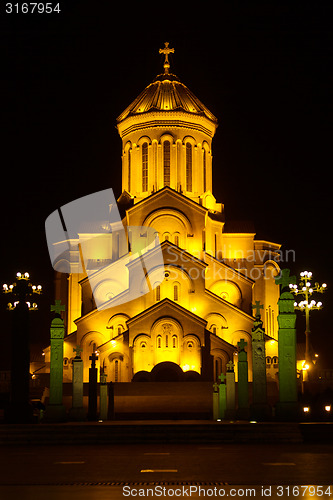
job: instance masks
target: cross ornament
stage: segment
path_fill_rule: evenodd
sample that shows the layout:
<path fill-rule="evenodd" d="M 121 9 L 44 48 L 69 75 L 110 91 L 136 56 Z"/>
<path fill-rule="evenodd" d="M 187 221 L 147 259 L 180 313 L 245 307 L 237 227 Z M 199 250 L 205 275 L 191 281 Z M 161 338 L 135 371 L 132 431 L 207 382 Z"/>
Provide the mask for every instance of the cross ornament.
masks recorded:
<path fill-rule="evenodd" d="M 91 360 L 92 361 L 91 366 L 91 368 L 96 368 L 96 361 L 98 358 L 98 354 L 97 356 L 96 352 L 93 352 L 91 356 L 89 356 L 89 360 Z"/>
<path fill-rule="evenodd" d="M 77 348 L 73 348 L 73 352 L 76 352 L 76 354 L 75 358 L 79 358 L 81 359 L 80 353 L 83 351 L 83 347 L 82 349 L 78 344 L 76 347 Z"/>
<path fill-rule="evenodd" d="M 234 370 L 234 364 L 232 360 L 231 360 L 227 363 L 226 367 L 227 365 L 227 371 L 229 372 L 233 372 Z"/>
<path fill-rule="evenodd" d="M 296 284 L 296 276 L 290 276 L 290 269 L 286 268 L 282 269 L 279 276 L 275 277 L 275 284 L 277 285 L 281 285 L 281 293 L 284 288 L 289 288 L 289 284 Z"/>
<path fill-rule="evenodd" d="M 55 300 L 55 305 L 51 305 L 51 306 L 50 310 L 56 314 L 61 315 L 59 314 L 63 311 L 65 311 L 65 305 L 61 305 L 61 300 Z"/>
<path fill-rule="evenodd" d="M 244 351 L 246 346 L 247 346 L 247 342 L 244 342 L 246 341 L 242 338 L 237 344 L 240 350 L 240 351 Z"/>
<path fill-rule="evenodd" d="M 253 303 L 252 306 L 252 310 L 256 310 L 255 316 L 256 318 L 259 317 L 259 318 L 261 317 L 260 310 L 264 308 L 264 307 L 261 303 L 260 305 L 260 301 L 257 300 L 254 305 Z"/>
<path fill-rule="evenodd" d="M 222 373 L 217 377 L 220 379 L 221 383 L 224 383 L 226 378 L 226 375 L 223 373 Z"/>
<path fill-rule="evenodd" d="M 165 47 L 164 49 L 159 49 L 159 53 L 165 55 L 164 68 L 164 73 L 167 74 L 169 73 L 170 64 L 168 59 L 168 55 L 171 53 L 174 53 L 174 48 L 169 48 L 169 42 L 166 42 L 164 43 Z"/>

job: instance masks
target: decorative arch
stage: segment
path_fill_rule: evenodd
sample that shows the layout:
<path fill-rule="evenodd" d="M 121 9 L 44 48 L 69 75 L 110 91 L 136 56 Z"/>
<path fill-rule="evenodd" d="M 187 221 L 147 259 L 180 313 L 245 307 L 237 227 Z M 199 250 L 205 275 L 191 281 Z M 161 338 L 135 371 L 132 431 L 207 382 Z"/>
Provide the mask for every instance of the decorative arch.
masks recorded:
<path fill-rule="evenodd" d="M 187 234 L 193 234 L 193 229 L 192 225 L 190 221 L 184 213 L 180 211 L 173 208 L 166 207 L 164 208 L 159 208 L 148 214 L 142 223 L 143 226 L 153 227 L 159 234 L 163 234 L 165 227 L 169 227 L 171 232 L 178 232 L 181 236 L 180 243 L 185 246 L 186 238 Z"/>
<path fill-rule="evenodd" d="M 150 137 L 146 135 L 140 137 L 136 144 L 137 144 L 137 147 L 141 147 L 143 143 L 147 142 L 149 146 L 150 144 L 151 146 L 152 141 Z"/>
<path fill-rule="evenodd" d="M 128 288 L 128 270 L 125 266 L 123 274 L 121 277 L 124 281 L 123 282 L 113 279 L 106 279 L 101 281 L 97 283 L 93 290 L 93 295 L 95 302 L 101 305 L 111 300 L 126 289 Z"/>
<path fill-rule="evenodd" d="M 195 146 L 197 143 L 194 137 L 189 135 L 187 135 L 183 137 L 182 142 L 183 145 L 186 145 L 187 142 L 191 143 L 192 146 Z"/>
<path fill-rule="evenodd" d="M 151 329 L 151 337 L 153 341 L 153 345 L 159 346 L 154 351 L 154 365 L 166 361 L 175 363 L 179 365 L 180 359 L 180 343 L 183 336 L 183 329 L 180 323 L 172 317 L 162 317 L 155 321 Z"/>
<path fill-rule="evenodd" d="M 275 261 L 271 260 L 267 260 L 264 264 L 264 275 L 265 279 L 269 279 L 273 277 L 276 277 L 280 272 L 280 268 L 278 264 Z M 274 272 L 268 273 L 268 272 L 269 269 L 273 271 Z"/>
<path fill-rule="evenodd" d="M 105 367 L 108 381 L 117 382 L 129 381 L 129 358 L 125 354 L 118 351 L 115 351 L 108 355 L 104 360 Z"/>
<path fill-rule="evenodd" d="M 89 382 L 89 368 L 91 365 L 91 361 L 89 358 L 94 350 L 97 350 L 99 346 L 106 342 L 107 340 L 103 334 L 97 331 L 88 331 L 81 339 L 80 345 L 83 349 L 82 354 L 82 358 L 84 370 L 84 382 Z M 98 356 L 96 363 L 96 365 L 99 374 L 99 367 L 100 361 Z"/>
<path fill-rule="evenodd" d="M 245 350 L 248 354 L 250 352 L 251 348 L 252 337 L 251 334 L 244 330 L 237 330 L 232 333 L 231 338 L 231 343 L 236 347 L 237 347 L 237 343 L 243 338 L 247 344 Z"/>
<path fill-rule="evenodd" d="M 221 373 L 226 373 L 226 367 L 227 363 L 231 360 L 227 352 L 222 349 L 218 348 L 216 348 L 211 350 L 211 354 L 213 357 L 214 380 L 219 383 L 219 378 L 218 378 Z"/>
<path fill-rule="evenodd" d="M 207 151 L 207 153 L 211 154 L 209 153 L 211 153 L 211 149 L 210 146 L 207 141 L 204 140 L 202 143 L 202 148 Z"/>
<path fill-rule="evenodd" d="M 209 290 L 216 295 L 236 306 L 240 308 L 242 301 L 242 294 L 239 286 L 235 283 L 229 280 L 219 280 L 212 284 Z"/>
<path fill-rule="evenodd" d="M 132 143 L 129 139 L 125 144 L 123 150 L 125 154 L 129 151 L 128 150 L 132 148 Z"/>
<path fill-rule="evenodd" d="M 181 365 L 184 372 L 192 371 L 201 374 L 201 343 L 199 338 L 194 334 L 191 333 L 184 336 L 182 343 L 183 351 Z"/>
<path fill-rule="evenodd" d="M 133 340 L 133 346 L 139 345 L 138 344 L 139 342 L 144 339 L 145 341 L 150 342 L 151 342 L 151 338 L 149 334 L 145 333 L 141 333 L 137 335 L 136 335 L 134 339 Z"/>
<path fill-rule="evenodd" d="M 206 328 L 213 333 L 215 333 L 218 337 L 222 338 L 225 336 L 223 330 L 228 329 L 228 326 L 227 321 L 224 316 L 219 313 L 215 312 L 209 314 L 204 318 L 207 322 L 207 324 Z M 216 332 L 212 329 L 216 326 Z"/>
<path fill-rule="evenodd" d="M 141 371 L 146 371 L 150 372 L 153 366 L 153 351 L 152 338 L 146 333 L 140 333 L 134 338 L 133 343 L 133 369 L 134 373 Z"/>
<path fill-rule="evenodd" d="M 108 321 L 106 328 L 111 331 L 110 332 L 110 337 L 111 339 L 119 335 L 118 327 L 121 326 L 122 330 L 121 334 L 124 330 L 127 330 L 127 326 L 126 321 L 131 318 L 127 315 L 123 313 L 119 314 L 120 313 L 113 315 Z"/>
<path fill-rule="evenodd" d="M 159 143 L 162 144 L 167 140 L 172 144 L 170 145 L 174 144 L 175 140 L 174 136 L 169 132 L 162 134 L 159 139 Z"/>

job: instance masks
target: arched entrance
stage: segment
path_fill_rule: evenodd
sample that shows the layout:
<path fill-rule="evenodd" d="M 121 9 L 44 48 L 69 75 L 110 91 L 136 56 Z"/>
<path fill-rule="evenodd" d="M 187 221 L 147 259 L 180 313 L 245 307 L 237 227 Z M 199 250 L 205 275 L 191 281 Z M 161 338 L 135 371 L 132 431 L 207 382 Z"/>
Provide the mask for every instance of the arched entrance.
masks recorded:
<path fill-rule="evenodd" d="M 152 381 L 157 382 L 177 382 L 182 381 L 184 377 L 184 373 L 182 369 L 177 364 L 172 362 L 167 361 L 159 363 L 155 366 L 151 372 L 151 377 Z"/>

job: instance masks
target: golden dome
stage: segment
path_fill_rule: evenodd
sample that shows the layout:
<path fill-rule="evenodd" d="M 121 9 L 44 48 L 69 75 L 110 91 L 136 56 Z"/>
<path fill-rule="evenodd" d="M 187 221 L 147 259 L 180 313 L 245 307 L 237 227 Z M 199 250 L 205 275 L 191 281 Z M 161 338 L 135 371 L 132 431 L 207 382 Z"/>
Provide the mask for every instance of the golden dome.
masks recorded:
<path fill-rule="evenodd" d="M 154 81 L 145 88 L 140 94 L 124 111 L 117 119 L 118 123 L 130 116 L 138 115 L 155 111 L 180 111 L 195 115 L 204 116 L 217 125 L 217 119 L 208 109 L 179 79 L 176 75 L 169 73 L 165 73 L 157 76 Z"/>

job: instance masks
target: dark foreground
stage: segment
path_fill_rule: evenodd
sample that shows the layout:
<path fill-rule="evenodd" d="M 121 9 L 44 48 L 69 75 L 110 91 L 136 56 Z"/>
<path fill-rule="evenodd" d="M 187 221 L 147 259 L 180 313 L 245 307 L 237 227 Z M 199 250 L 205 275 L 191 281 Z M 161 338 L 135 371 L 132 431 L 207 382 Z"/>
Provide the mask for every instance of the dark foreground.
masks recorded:
<path fill-rule="evenodd" d="M 262 485 L 272 486 L 272 491 L 266 490 L 267 496 L 274 498 L 299 496 L 299 498 L 330 498 L 329 495 L 316 495 L 314 490 L 299 489 L 299 495 L 293 495 L 291 490 L 287 490 L 286 485 L 329 485 L 332 481 L 333 459 L 333 446 L 322 444 L 302 444 L 257 445 L 253 444 L 191 445 L 163 444 L 111 445 L 31 446 L 1 447 L 0 470 L 0 498 L 8 500 L 19 498 L 44 499 L 66 499 L 77 500 L 131 498 L 140 494 L 159 485 L 160 489 L 154 490 L 155 496 L 163 497 L 176 496 L 183 498 L 190 496 L 194 498 L 208 496 L 219 497 L 224 490 L 224 496 L 232 496 L 236 498 L 252 496 L 263 497 Z M 168 492 L 171 489 L 175 490 L 169 496 Z M 204 490 L 211 490 L 204 496 Z M 245 491 L 248 486 L 252 491 Z M 199 485 L 202 489 L 199 496 Z"/>

